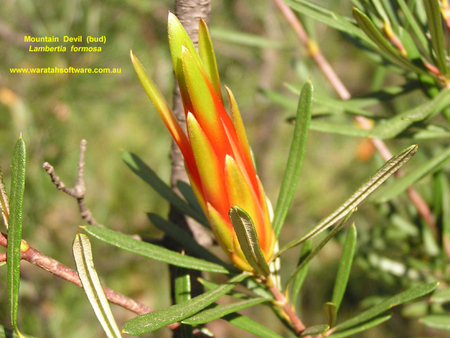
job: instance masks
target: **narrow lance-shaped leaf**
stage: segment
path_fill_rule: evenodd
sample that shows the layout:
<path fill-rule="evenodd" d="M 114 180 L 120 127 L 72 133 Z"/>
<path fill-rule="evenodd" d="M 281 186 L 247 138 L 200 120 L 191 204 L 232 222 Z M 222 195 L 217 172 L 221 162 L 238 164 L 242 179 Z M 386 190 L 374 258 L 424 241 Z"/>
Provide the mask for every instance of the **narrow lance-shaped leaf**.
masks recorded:
<path fill-rule="evenodd" d="M 399 53 L 388 41 L 375 26 L 371 20 L 363 13 L 354 7 L 353 12 L 354 17 L 358 23 L 359 26 L 367 35 L 380 49 L 384 53 L 395 63 L 411 70 L 419 74 L 428 74 L 425 70 L 420 68 L 416 66 L 409 60 L 399 54 Z"/>
<path fill-rule="evenodd" d="M 379 325 L 388 320 L 393 316 L 390 313 L 389 315 L 383 316 L 375 319 L 371 321 L 366 322 L 359 326 L 354 327 L 348 330 L 332 334 L 328 337 L 337 338 L 351 337 L 353 336 L 357 333 L 368 330 L 369 329 L 375 326 Z"/>
<path fill-rule="evenodd" d="M 213 262 L 223 266 L 228 270 L 233 268 L 222 261 L 215 255 L 210 251 L 206 249 L 202 246 L 191 236 L 184 231 L 179 229 L 180 227 L 156 214 L 148 213 L 147 215 L 152 223 L 160 230 L 184 247 L 188 253 L 211 262 Z"/>
<path fill-rule="evenodd" d="M 424 284 L 411 288 L 385 300 L 369 309 L 350 319 L 336 326 L 335 329 L 337 331 L 342 331 L 351 327 L 358 325 L 367 321 L 389 310 L 394 307 L 407 302 L 421 297 L 430 293 L 438 286 L 439 282 L 433 282 Z"/>
<path fill-rule="evenodd" d="M 180 211 L 185 214 L 191 217 L 203 225 L 207 227 L 209 226 L 204 214 L 196 210 L 178 196 L 166 183 L 161 180 L 153 170 L 149 167 L 137 156 L 124 150 L 120 153 L 123 160 L 130 168 L 134 172 L 153 188 L 164 198 L 168 201 Z"/>
<path fill-rule="evenodd" d="M 237 283 L 238 283 L 249 275 L 246 273 L 242 273 L 234 277 L 227 282 L 219 286 L 212 290 L 208 291 L 201 295 L 179 304 L 174 305 L 168 308 L 159 310 L 143 315 L 134 318 L 126 322 L 123 327 L 123 332 L 132 335 L 139 335 L 154 331 L 158 329 L 189 317 L 205 308 L 233 289 Z"/>
<path fill-rule="evenodd" d="M 394 181 L 393 183 L 382 188 L 374 194 L 372 199 L 380 203 L 388 201 L 397 196 L 406 190 L 407 188 L 415 183 L 432 172 L 438 169 L 440 165 L 450 157 L 450 147 L 438 155 L 427 161 L 422 164 L 418 167 L 412 171 Z"/>
<path fill-rule="evenodd" d="M 302 337 L 313 335 L 318 335 L 322 333 L 323 333 L 329 329 L 329 326 L 325 324 L 320 324 L 322 325 L 317 325 L 306 328 L 304 332 L 299 336 Z"/>
<path fill-rule="evenodd" d="M 334 228 L 333 228 L 323 241 L 302 261 L 296 269 L 291 275 L 289 279 L 286 284 L 286 289 L 291 282 L 297 278 L 298 278 L 298 274 L 307 266 L 313 257 L 315 257 L 320 251 L 334 236 L 343 226 L 348 219 L 350 218 L 354 211 L 355 210 L 351 210 L 339 224 Z"/>
<path fill-rule="evenodd" d="M 121 337 L 120 331 L 112 313 L 110 307 L 94 265 L 91 247 L 88 237 L 79 233 L 75 237 L 73 245 L 73 253 L 76 264 L 78 274 L 82 283 L 85 292 L 98 320 L 106 334 L 110 338 Z"/>
<path fill-rule="evenodd" d="M 266 276 L 270 275 L 270 269 L 265 259 L 260 247 L 256 231 L 253 223 L 249 215 L 242 209 L 237 206 L 232 206 L 229 212 L 229 216 L 235 230 L 241 248 L 247 260 L 257 273 Z"/>
<path fill-rule="evenodd" d="M 397 3 L 403 12 L 404 15 L 407 22 L 411 27 L 420 42 L 422 46 L 422 48 L 427 49 L 428 47 L 428 42 L 426 36 L 424 32 L 412 13 L 411 12 L 408 6 L 405 1 L 406 0 L 397 0 Z"/>
<path fill-rule="evenodd" d="M 348 232 L 345 241 L 337 275 L 336 278 L 333 291 L 332 302 L 336 307 L 336 312 L 338 311 L 346 289 L 348 281 L 355 252 L 357 236 L 357 232 L 355 224 L 353 223 Z"/>
<path fill-rule="evenodd" d="M 176 266 L 197 270 L 221 273 L 228 273 L 228 270 L 220 265 L 203 260 L 188 256 L 148 243 L 143 242 L 132 238 L 126 235 L 118 233 L 112 230 L 95 226 L 88 225 L 83 227 L 88 233 L 105 242 L 130 252 L 146 257 Z"/>
<path fill-rule="evenodd" d="M 300 290 L 307 275 L 309 267 L 309 263 L 308 263 L 297 273 L 292 282 L 291 293 L 291 302 L 295 307 Z M 311 252 L 312 248 L 312 241 L 307 241 L 303 244 L 298 265 L 298 266 L 308 257 Z"/>
<path fill-rule="evenodd" d="M 7 286 L 8 306 L 11 318 L 11 323 L 14 329 L 19 336 L 21 335 L 17 327 L 17 316 L 20 278 L 20 257 L 22 238 L 21 240 L 22 230 L 22 213 L 25 184 L 26 148 L 22 136 L 20 136 L 15 145 L 13 153 L 11 173 L 10 206 L 10 213 L 8 233 L 7 260 Z"/>
<path fill-rule="evenodd" d="M 440 5 L 438 0 L 427 0 L 423 2 L 427 16 L 428 24 L 429 30 L 430 28 L 431 41 L 433 49 L 430 54 L 435 57 L 436 63 L 442 75 L 448 75 L 448 70 L 446 48 L 444 42 L 444 37 L 441 18 Z"/>
<path fill-rule="evenodd" d="M 0 212 L 2 213 L 2 217 L 3 223 L 4 223 L 6 228 L 8 228 L 9 220 L 9 211 L 10 213 L 9 206 L 9 201 L 7 193 L 5 184 L 4 183 L 3 174 L 0 165 Z"/>
<path fill-rule="evenodd" d="M 231 314 L 223 318 L 225 320 L 231 324 L 235 326 L 253 334 L 257 337 L 264 338 L 282 338 L 284 337 L 273 331 L 260 323 L 253 320 L 245 316 L 237 314 Z"/>
<path fill-rule="evenodd" d="M 290 205 L 292 201 L 302 167 L 305 153 L 311 119 L 313 92 L 313 85 L 308 81 L 304 86 L 301 92 L 298 105 L 296 122 L 293 139 L 283 181 L 274 214 L 274 218 L 272 223 L 276 238 L 278 237 Z"/>
<path fill-rule="evenodd" d="M 240 310 L 254 306 L 261 303 L 269 301 L 268 299 L 262 298 L 254 298 L 256 299 L 245 300 L 229 304 L 223 305 L 217 305 L 210 309 L 204 310 L 182 321 L 182 323 L 193 325 L 198 325 L 210 322 L 217 319 L 221 318 L 231 313 L 234 313 Z"/>
<path fill-rule="evenodd" d="M 294 240 L 286 245 L 276 254 L 279 255 L 289 249 L 309 239 L 314 237 L 337 222 L 338 220 L 342 218 L 361 203 L 362 201 L 378 187 L 409 160 L 417 151 L 418 145 L 412 145 L 397 155 L 392 158 L 386 163 L 364 184 L 358 189 L 339 207 L 331 214 L 321 221 L 301 238 Z"/>

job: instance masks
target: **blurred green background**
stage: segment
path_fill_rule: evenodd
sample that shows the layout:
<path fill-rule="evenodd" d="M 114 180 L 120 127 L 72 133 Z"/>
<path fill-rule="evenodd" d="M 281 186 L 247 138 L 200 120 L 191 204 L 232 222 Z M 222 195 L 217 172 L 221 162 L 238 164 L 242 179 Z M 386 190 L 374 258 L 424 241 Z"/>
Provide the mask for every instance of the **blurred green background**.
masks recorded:
<path fill-rule="evenodd" d="M 49 161 L 68 187 L 75 185 L 80 139 L 87 139 L 85 176 L 87 188 L 86 201 L 97 221 L 114 230 L 158 238 L 163 235 L 147 220 L 145 212 L 155 212 L 165 216 L 169 205 L 131 172 L 120 159 L 119 150 L 123 148 L 140 155 L 166 182 L 170 175 L 169 153 L 171 138 L 140 85 L 129 59 L 130 48 L 136 54 L 170 102 L 173 85 L 172 68 L 167 39 L 166 24 L 168 11 L 174 9 L 174 1 L 162 0 L 84 1 L 2 0 L 0 19 L 0 164 L 8 184 L 13 144 L 22 131 L 27 147 L 27 179 L 25 196 L 23 237 L 35 248 L 73 268 L 71 244 L 82 222 L 74 199 L 56 190 L 42 167 L 42 162 Z M 335 95 L 322 74 L 308 57 L 283 17 L 271 1 L 213 0 L 210 24 L 222 82 L 233 90 L 245 122 L 262 181 L 269 198 L 275 203 L 289 148 L 292 126 L 286 120 L 295 113 L 272 104 L 263 93 L 263 88 L 286 93 L 285 82 L 302 84 L 310 77 L 317 91 Z M 301 234 L 340 203 L 382 163 L 376 155 L 365 162 L 358 157 L 361 139 L 312 132 L 298 192 L 281 236 L 282 244 Z M 23 332 L 39 337 L 103 337 L 102 332 L 82 290 L 46 273 L 27 263 L 23 263 L 18 325 Z M 169 306 L 168 274 L 166 265 L 123 252 L 92 239 L 97 270 L 105 284 L 154 308 Z M 369 92 L 375 67 L 352 45 L 336 32 L 317 24 L 315 34 L 324 54 L 353 95 Z M 341 247 L 335 240 L 312 262 L 312 274 L 307 277 L 302 304 L 304 321 L 311 324 L 323 323 L 321 307 L 330 297 Z M 107 36 L 107 41 L 101 53 L 30 53 L 22 41 L 24 36 Z M 396 279 L 382 284 L 355 265 L 343 310 L 353 314 L 362 299 L 378 292 L 389 295 L 403 289 Z M 100 67 L 121 68 L 121 74 L 10 74 L 11 67 L 54 67 Z M 400 337 L 397 332 L 419 332 L 415 324 L 397 316 L 382 327 L 370 330 L 360 337 Z M 368 230 L 377 225 L 377 211 L 366 203 L 354 217 L 362 238 L 370 236 Z M 283 334 L 283 327 L 267 308 L 260 306 L 245 312 Z M 223 322 L 218 321 L 209 325 L 218 337 L 251 337 Z M 380 107 L 380 111 L 387 112 L 412 106 L 422 98 L 410 95 L 390 106 Z M 283 262 L 283 272 L 287 276 L 296 263 L 298 252 L 291 252 Z M 351 5 L 348 1 L 326 4 L 341 14 L 350 15 Z M 0 299 L 6 299 L 6 267 L 0 267 Z M 112 306 L 120 325 L 133 316 L 125 310 Z M 7 326 L 10 321 L 3 301 L 0 310 L 0 323 Z M 409 144 L 406 140 L 389 143 L 395 153 Z M 400 76 L 388 75 L 383 84 L 400 84 Z M 171 337 L 171 331 L 163 329 L 147 337 Z M 250 34 L 248 42 L 239 42 L 242 34 Z M 268 39 L 261 44 L 255 37 Z"/>

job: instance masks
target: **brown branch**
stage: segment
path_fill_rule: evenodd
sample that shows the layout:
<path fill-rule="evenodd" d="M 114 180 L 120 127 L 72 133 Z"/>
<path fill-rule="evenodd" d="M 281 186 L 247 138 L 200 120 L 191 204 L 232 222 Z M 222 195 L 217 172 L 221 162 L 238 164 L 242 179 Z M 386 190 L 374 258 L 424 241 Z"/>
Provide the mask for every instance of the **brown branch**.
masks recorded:
<path fill-rule="evenodd" d="M 21 253 L 21 259 L 26 261 L 65 280 L 82 288 L 82 283 L 76 271 L 62 264 L 56 260 L 27 245 L 25 249 Z M 145 314 L 154 311 L 153 309 L 139 302 L 132 299 L 109 288 L 103 287 L 107 298 L 110 302 L 120 306 L 139 315 Z M 0 232 L 0 245 L 6 248 L 7 246 L 7 236 Z M 6 254 L 0 254 L 0 262 L 6 261 Z M 175 324 L 171 324 L 173 325 L 172 329 L 176 329 Z"/>
<path fill-rule="evenodd" d="M 84 177 L 84 165 L 85 167 L 84 156 L 87 145 L 87 141 L 83 139 L 80 143 L 80 153 L 78 165 L 78 173 L 76 185 L 72 188 L 67 188 L 60 178 L 56 175 L 53 167 L 47 162 L 43 163 L 43 167 L 50 176 L 53 183 L 57 188 L 58 190 L 62 191 L 72 197 L 77 198 L 80 214 L 83 220 L 92 225 L 101 226 L 94 218 L 91 212 L 84 202 L 86 190 L 85 186 Z"/>
<path fill-rule="evenodd" d="M 302 334 L 305 329 L 304 325 L 291 306 L 288 301 L 285 297 L 278 289 L 276 286 L 271 286 L 269 289 L 275 298 L 275 299 L 286 314 L 296 333 L 299 337 Z"/>

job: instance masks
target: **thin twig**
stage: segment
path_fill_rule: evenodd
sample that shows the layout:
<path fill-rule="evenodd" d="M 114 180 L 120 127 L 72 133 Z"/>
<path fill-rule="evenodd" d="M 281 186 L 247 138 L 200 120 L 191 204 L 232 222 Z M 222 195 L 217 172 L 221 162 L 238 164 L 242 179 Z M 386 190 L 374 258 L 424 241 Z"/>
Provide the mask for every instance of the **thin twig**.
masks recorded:
<path fill-rule="evenodd" d="M 304 325 L 291 306 L 288 301 L 285 297 L 278 289 L 275 285 L 269 288 L 275 299 L 280 305 L 287 316 L 295 331 L 298 336 L 302 334 L 305 329 Z"/>
<path fill-rule="evenodd" d="M 27 245 L 27 248 L 21 251 L 21 259 L 26 261 L 65 280 L 82 288 L 82 283 L 76 271 L 62 264 L 56 260 Z M 107 299 L 111 302 L 137 314 L 142 315 L 154 311 L 153 309 L 139 302 L 132 299 L 109 288 L 104 287 L 104 289 Z M 7 236 L 0 232 L 0 245 L 7 248 Z M 2 254 L 0 257 L 0 262 L 6 261 L 6 254 Z M 170 328 L 174 329 L 177 327 L 172 327 Z"/>
<path fill-rule="evenodd" d="M 84 202 L 86 190 L 85 186 L 84 177 L 84 165 L 85 167 L 84 156 L 87 145 L 87 140 L 81 140 L 80 145 L 80 153 L 78 165 L 78 173 L 76 185 L 72 188 L 67 188 L 60 178 L 56 175 L 53 166 L 46 162 L 43 165 L 43 167 L 50 176 L 53 183 L 57 188 L 58 190 L 62 191 L 72 197 L 77 198 L 80 214 L 80 215 L 84 221 L 92 225 L 103 226 L 95 220 L 91 212 Z"/>

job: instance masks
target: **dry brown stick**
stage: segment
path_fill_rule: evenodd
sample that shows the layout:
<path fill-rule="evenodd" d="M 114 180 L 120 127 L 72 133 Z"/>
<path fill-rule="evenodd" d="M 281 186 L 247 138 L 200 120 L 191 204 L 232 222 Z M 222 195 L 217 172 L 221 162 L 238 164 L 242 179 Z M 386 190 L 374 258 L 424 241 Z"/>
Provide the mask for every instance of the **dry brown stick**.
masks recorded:
<path fill-rule="evenodd" d="M 27 245 L 26 248 L 21 251 L 21 259 L 26 261 L 65 280 L 82 288 L 82 283 L 76 271 L 62 264 L 56 260 Z M 153 309 L 139 302 L 132 299 L 109 288 L 104 287 L 104 289 L 107 299 L 111 302 L 137 314 L 142 315 L 154 311 Z M 0 245 L 6 248 L 7 246 L 7 236 L 0 232 Z M 0 262 L 6 261 L 6 254 L 2 254 L 0 257 Z M 173 323 L 171 328 L 174 330 L 177 326 Z"/>
<path fill-rule="evenodd" d="M 308 50 L 311 56 L 317 64 L 341 99 L 346 100 L 351 98 L 351 95 L 340 80 L 332 68 L 321 53 L 319 47 L 314 41 L 310 40 L 306 32 L 294 12 L 281 0 L 273 0 L 277 5 L 299 38 L 302 43 Z M 429 207 L 417 191 L 412 186 L 407 189 L 407 194 L 419 213 L 433 233 L 436 239 L 438 238 L 438 232 L 434 218 Z M 388 161 L 392 156 L 392 154 L 384 142 L 379 139 L 370 138 L 370 140 L 385 161 Z M 372 125 L 369 119 L 362 116 L 355 116 L 355 119 L 362 128 L 368 130 L 372 129 Z M 394 174 L 398 177 L 404 173 L 400 170 Z M 447 252 L 450 252 L 450 248 L 448 248 Z"/>
<path fill-rule="evenodd" d="M 84 157 L 87 145 L 87 140 L 81 140 L 80 145 L 80 153 L 78 165 L 78 174 L 76 184 L 73 188 L 67 188 L 60 178 L 56 175 L 53 167 L 47 162 L 43 163 L 43 167 L 50 176 L 53 183 L 57 188 L 59 190 L 64 192 L 70 196 L 77 199 L 79 208 L 80 214 L 83 220 L 92 225 L 101 226 L 94 218 L 91 212 L 84 202 L 86 190 L 85 186 L 84 177 L 84 165 L 85 167 Z"/>

